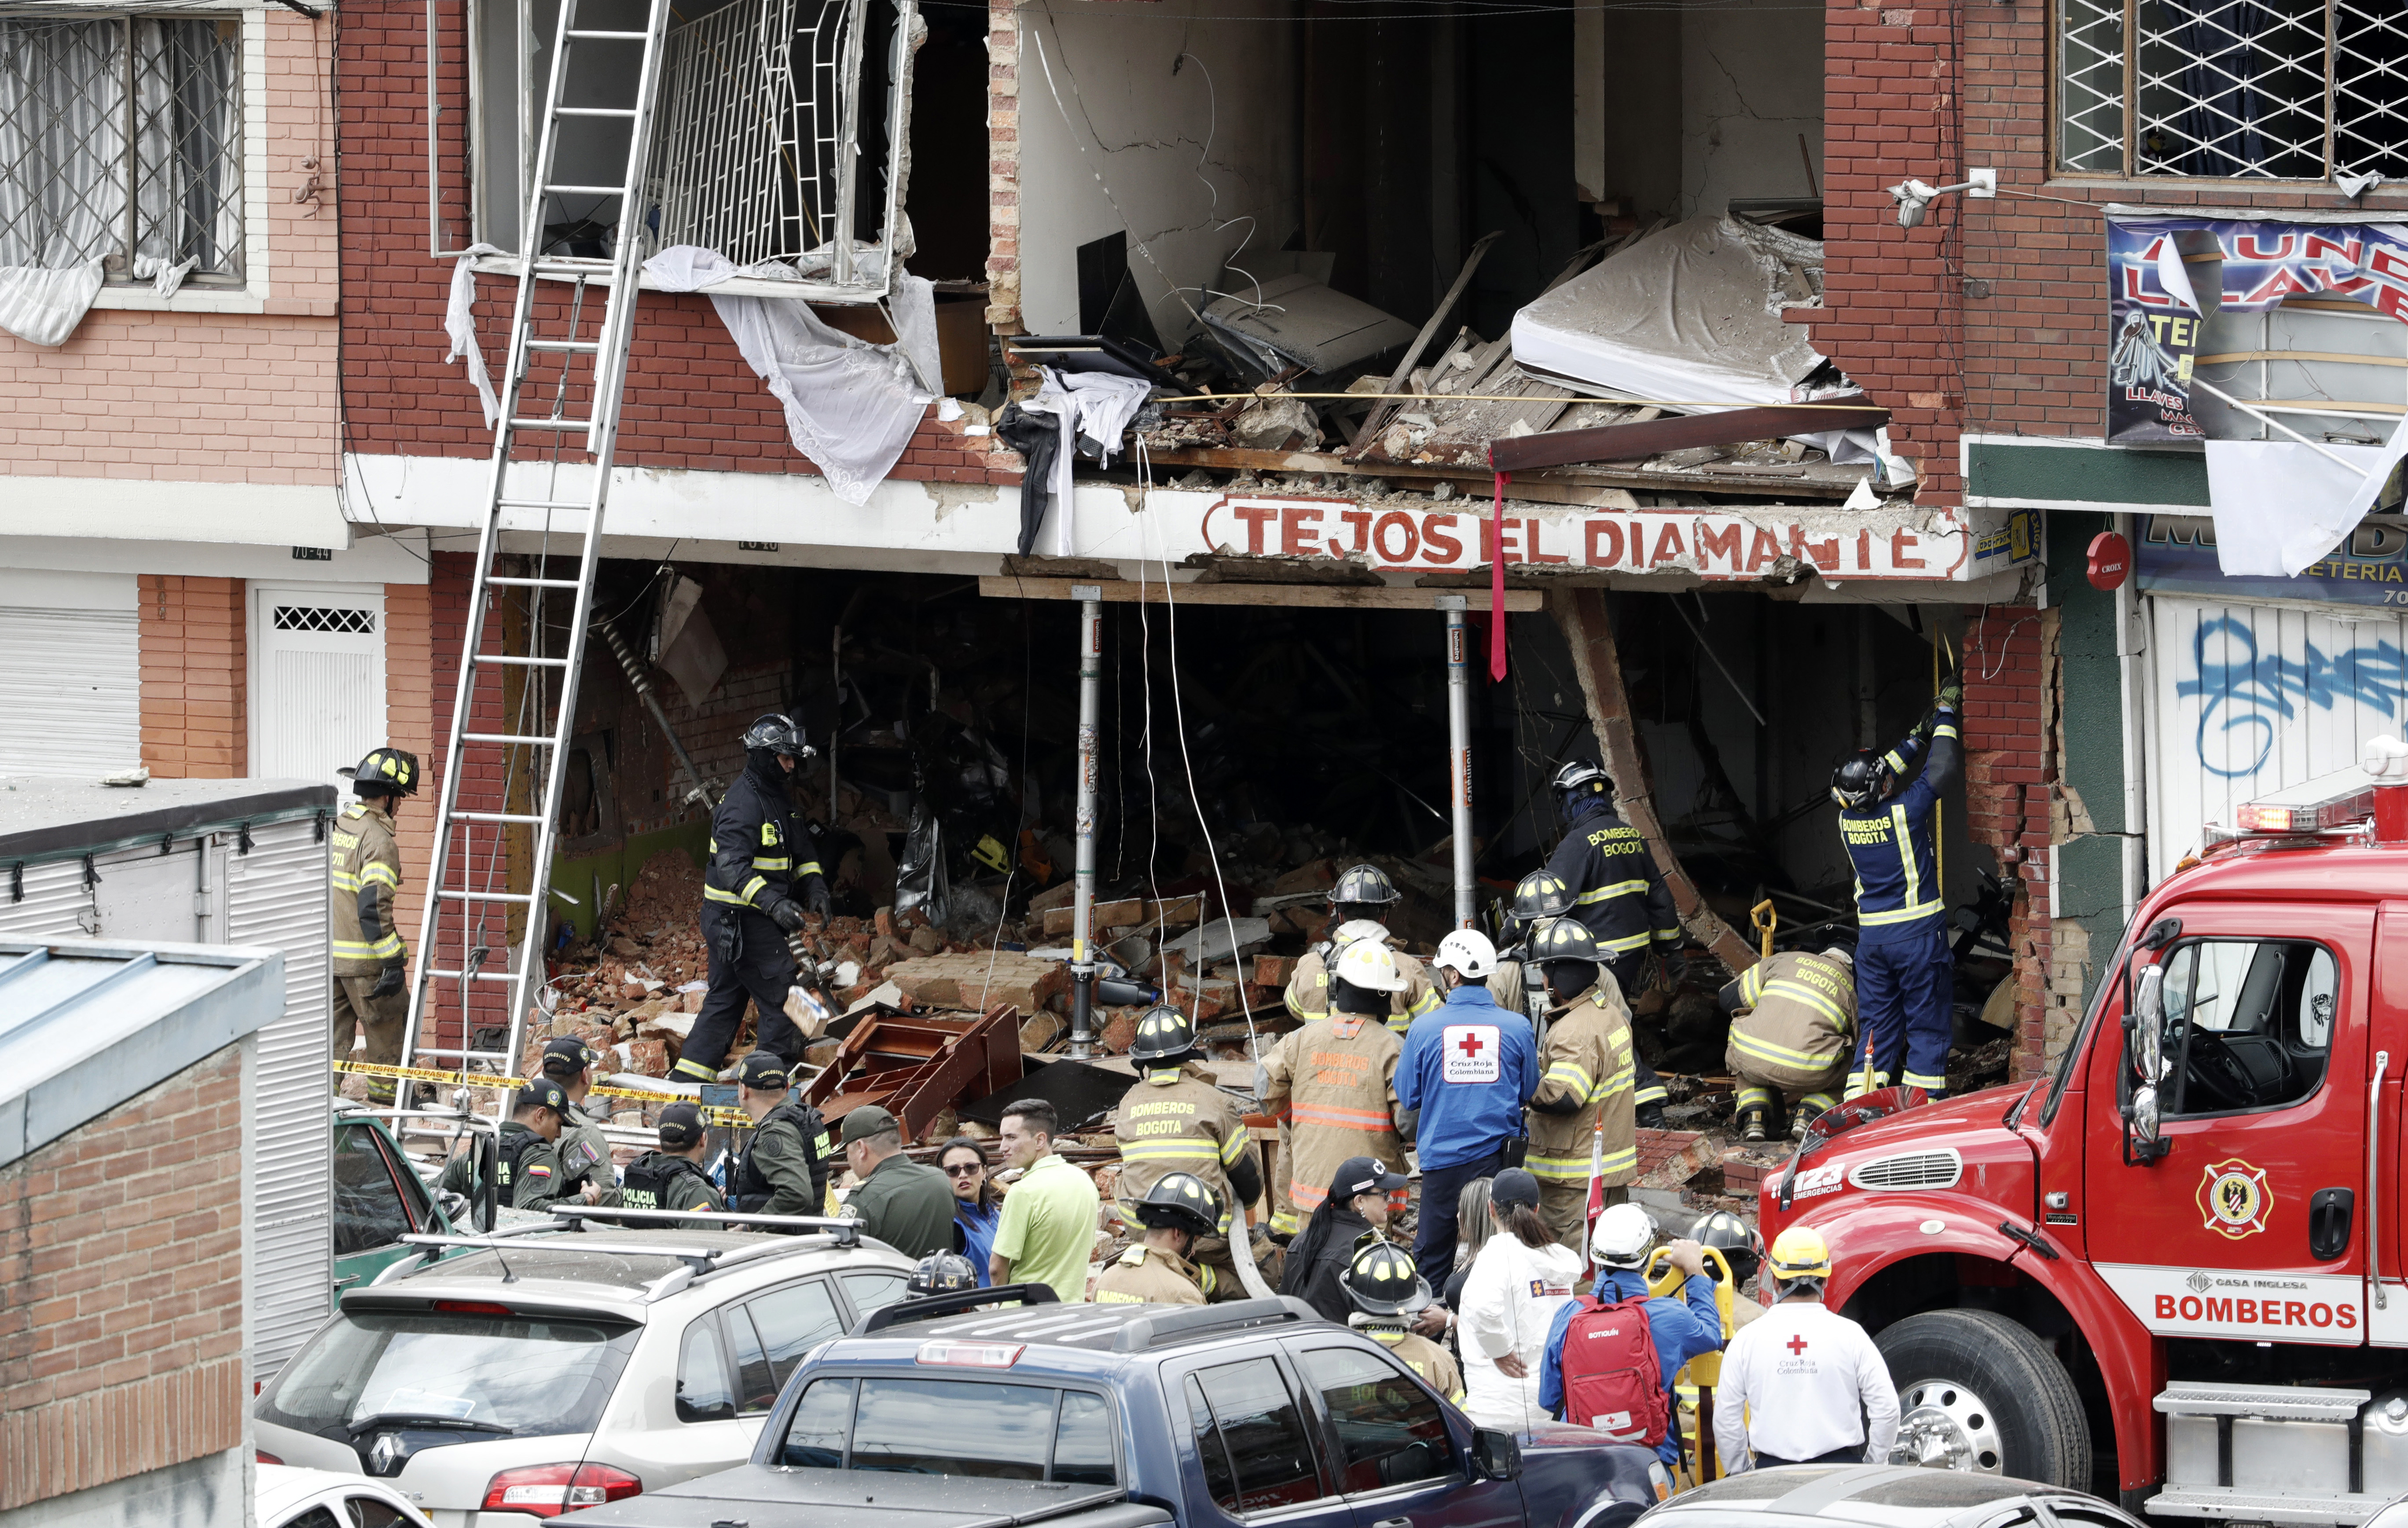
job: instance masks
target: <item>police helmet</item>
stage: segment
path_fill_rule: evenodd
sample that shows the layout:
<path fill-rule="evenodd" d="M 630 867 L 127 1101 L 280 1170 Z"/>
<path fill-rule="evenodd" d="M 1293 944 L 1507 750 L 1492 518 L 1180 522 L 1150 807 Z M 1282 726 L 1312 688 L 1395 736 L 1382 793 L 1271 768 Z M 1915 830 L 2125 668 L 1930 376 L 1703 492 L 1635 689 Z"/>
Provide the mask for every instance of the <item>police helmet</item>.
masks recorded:
<path fill-rule="evenodd" d="M 1367 1314 L 1386 1317 L 1406 1316 L 1419 1311 L 1431 1304 L 1431 1292 L 1426 1282 L 1419 1276 L 1413 1259 L 1406 1249 L 1394 1243 L 1373 1238 L 1358 1247 L 1344 1276 L 1344 1289 L 1356 1309 Z"/>
<path fill-rule="evenodd" d="M 1360 905 L 1385 906 L 1400 901 L 1401 895 L 1389 876 L 1376 865 L 1363 863 L 1351 868 L 1340 876 L 1329 893 L 1329 901 L 1335 905 Z"/>
<path fill-rule="evenodd" d="M 1756 1275 L 1763 1260 L 1764 1245 L 1758 1232 L 1731 1212 L 1719 1210 L 1708 1212 L 1692 1224 L 1686 1237 L 1720 1254 L 1736 1284 L 1744 1284 Z"/>
<path fill-rule="evenodd" d="M 1834 770 L 1830 785 L 1830 796 L 1840 806 L 1853 808 L 1862 806 L 1885 794 L 1886 770 L 1881 757 L 1873 749 L 1858 749 Z"/>
<path fill-rule="evenodd" d="M 370 750 L 358 765 L 337 771 L 353 780 L 355 794 L 387 793 L 403 796 L 414 795 L 419 788 L 420 775 L 419 762 L 413 754 L 381 745 Z"/>
<path fill-rule="evenodd" d="M 1159 1003 L 1140 1015 L 1128 1056 L 1135 1061 L 1174 1062 L 1189 1055 L 1197 1046 L 1192 1020 L 1175 1007 Z"/>
<path fill-rule="evenodd" d="M 1188 1173 L 1169 1173 L 1156 1180 L 1131 1211 L 1139 1223 L 1149 1228 L 1168 1228 L 1185 1230 L 1197 1236 L 1216 1235 L 1220 1228 L 1220 1206 L 1217 1195 L 1201 1179 Z"/>
<path fill-rule="evenodd" d="M 1587 758 L 1573 758 L 1559 767 L 1550 783 L 1558 800 L 1612 791 L 1612 782 L 1598 763 Z"/>
<path fill-rule="evenodd" d="M 915 1266 L 907 1282 L 907 1292 L 915 1296 L 949 1294 L 979 1288 L 979 1282 L 975 1269 L 968 1259 L 958 1252 L 941 1250 L 927 1255 Z"/>
<path fill-rule="evenodd" d="M 1551 924 L 1531 941 L 1529 958 L 1540 962 L 1569 961 L 1599 962 L 1602 959 L 1590 930 L 1577 919 L 1563 917 Z"/>
<path fill-rule="evenodd" d="M 742 746 L 749 751 L 764 750 L 802 759 L 816 757 L 816 750 L 808 744 L 802 728 L 785 714 L 764 714 L 749 727 L 742 737 Z"/>
<path fill-rule="evenodd" d="M 1570 911 L 1576 903 L 1576 896 L 1570 885 L 1551 871 L 1541 868 L 1524 876 L 1516 885 L 1510 906 L 1511 916 L 1519 922 L 1528 924 L 1542 918 L 1557 917 Z"/>

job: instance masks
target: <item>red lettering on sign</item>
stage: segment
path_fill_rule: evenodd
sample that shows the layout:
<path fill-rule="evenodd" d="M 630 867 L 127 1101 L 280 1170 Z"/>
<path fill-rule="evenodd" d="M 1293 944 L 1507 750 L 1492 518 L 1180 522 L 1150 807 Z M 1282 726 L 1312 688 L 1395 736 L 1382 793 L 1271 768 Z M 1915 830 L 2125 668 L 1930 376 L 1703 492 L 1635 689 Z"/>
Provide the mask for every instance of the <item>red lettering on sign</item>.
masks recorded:
<path fill-rule="evenodd" d="M 2305 1323 L 2306 1318 L 2306 1305 L 2301 1302 L 2286 1302 L 2284 1308 L 2285 1324 L 2296 1326 Z"/>
<path fill-rule="evenodd" d="M 2312 262 L 2337 255 L 2348 266 L 2359 265 L 2362 241 L 2355 237 L 2341 241 L 2315 233 L 2305 235 L 2305 244 L 2301 256 L 2303 260 Z"/>
<path fill-rule="evenodd" d="M 2287 232 L 2273 241 L 2271 249 L 2267 247 L 2268 241 L 2259 234 L 2249 232 L 2236 235 L 2234 247 L 2237 260 L 2253 263 L 2289 259 L 2294 249 L 2297 236 Z"/>
<path fill-rule="evenodd" d="M 2181 1319 L 2196 1322 L 2201 1319 L 2202 1309 L 2200 1301 L 2197 1297 L 2186 1296 L 2180 1300 L 2179 1310 Z"/>
<path fill-rule="evenodd" d="M 2356 1309 L 2354 1305 L 2345 1304 L 2336 1306 L 2334 1310 L 2336 1324 L 2339 1328 L 2346 1330 L 2355 1328 L 2358 1324 Z"/>
<path fill-rule="evenodd" d="M 1419 532 L 1412 517 L 1401 512 L 1390 512 L 1379 517 L 1371 535 L 1371 549 L 1382 561 L 1392 563 L 1409 563 L 1418 548 L 1420 538 Z M 1403 538 L 1401 550 L 1390 550 L 1391 530 L 1401 530 Z"/>
<path fill-rule="evenodd" d="M 2329 1327 L 2333 1321 L 2333 1309 L 2329 1305 L 2318 1303 L 2310 1306 L 2308 1310 L 2308 1318 L 2310 1324 L 2319 1328 Z"/>
<path fill-rule="evenodd" d="M 2170 1294 L 2160 1293 L 2155 1297 L 2156 1314 L 2157 1319 L 2169 1320 L 2177 1319 L 2177 1305 L 2175 1297 Z"/>
<path fill-rule="evenodd" d="M 1282 510 L 1282 554 L 1291 555 L 1320 555 L 1323 551 L 1319 534 L 1322 511 L 1315 507 L 1290 505 Z"/>
<path fill-rule="evenodd" d="M 2239 1323 L 2247 1324 L 2256 1322 L 2258 1319 L 2258 1304 L 2254 1299 L 2241 1298 L 2236 1300 L 2236 1319 Z"/>
<path fill-rule="evenodd" d="M 1862 571 L 1869 571 L 1872 570 L 1871 555 L 1871 533 L 1868 530 L 1860 530 L 1857 540 L 1856 559 L 1856 569 Z"/>
<path fill-rule="evenodd" d="M 2286 296 L 2311 294 L 2315 288 L 2295 277 L 2288 267 L 2279 267 L 2259 285 L 2241 298 L 2237 306 L 2252 308 L 2272 304 Z"/>
<path fill-rule="evenodd" d="M 1919 538 L 1912 530 L 1901 528 L 1892 532 L 1890 548 L 1891 563 L 1894 568 L 1903 569 L 1920 569 L 1928 566 L 1925 560 L 1910 554 L 1919 546 Z"/>
<path fill-rule="evenodd" d="M 1699 521 L 1695 524 L 1698 561 L 1701 571 L 1709 570 L 1712 557 L 1719 555 L 1727 559 L 1733 572 L 1740 571 L 1742 524 L 1733 521 L 1719 530 L 1709 530 L 1705 522 Z"/>
<path fill-rule="evenodd" d="M 1682 556 L 1685 550 L 1676 525 L 1668 523 L 1661 528 L 1649 559 L 1649 566 Z"/>
<path fill-rule="evenodd" d="M 1616 521 L 1592 518 L 1585 522 L 1586 553 L 1585 565 L 1592 568 L 1605 568 L 1613 566 L 1621 560 L 1624 548 L 1623 529 Z"/>
<path fill-rule="evenodd" d="M 1757 572 L 1781 556 L 1780 543 L 1768 527 L 1759 526 L 1755 527 L 1745 569 L 1748 573 Z"/>
<path fill-rule="evenodd" d="M 1789 547 L 1791 555 L 1801 560 L 1810 560 L 1820 569 L 1827 572 L 1836 570 L 1839 564 L 1839 538 L 1833 537 L 1815 543 L 1804 541 L 1801 526 L 1793 523 L 1789 527 Z"/>
<path fill-rule="evenodd" d="M 1493 562 L 1500 556 L 1508 564 L 1524 560 L 1516 547 L 1519 521 L 1508 519 L 1499 523 L 1491 518 L 1480 521 L 1484 561 Z M 1501 535 L 1501 553 L 1498 545 Z"/>
<path fill-rule="evenodd" d="M 1360 510 L 1347 510 L 1340 512 L 1339 517 L 1354 528 L 1353 553 L 1363 553 L 1370 543 L 1369 537 L 1369 527 L 1373 519 L 1373 512 Z"/>
<path fill-rule="evenodd" d="M 1234 508 L 1233 513 L 1247 526 L 1248 554 L 1260 555 L 1265 551 L 1265 524 L 1278 515 L 1278 509 L 1267 506 L 1240 506 Z"/>
<path fill-rule="evenodd" d="M 2386 285 L 2376 289 L 2372 304 L 2377 310 L 2396 319 L 2408 319 L 2408 296 L 2398 289 Z"/>
<path fill-rule="evenodd" d="M 1461 541 L 1450 533 L 1458 519 L 1454 513 L 1427 516 L 1422 524 L 1423 549 L 1427 559 L 1435 563 L 1451 565 L 1460 558 L 1463 549 Z"/>
<path fill-rule="evenodd" d="M 1554 564 L 1567 564 L 1570 560 L 1568 555 L 1552 555 L 1544 553 L 1541 548 L 1540 523 L 1537 519 L 1526 520 L 1525 544 L 1528 550 L 1527 560 L 1538 563 Z"/>
<path fill-rule="evenodd" d="M 2205 1303 L 2206 1319 L 2215 1322 L 2230 1323 L 2233 1319 L 2233 1305 L 2229 1299 L 2210 1298 Z"/>

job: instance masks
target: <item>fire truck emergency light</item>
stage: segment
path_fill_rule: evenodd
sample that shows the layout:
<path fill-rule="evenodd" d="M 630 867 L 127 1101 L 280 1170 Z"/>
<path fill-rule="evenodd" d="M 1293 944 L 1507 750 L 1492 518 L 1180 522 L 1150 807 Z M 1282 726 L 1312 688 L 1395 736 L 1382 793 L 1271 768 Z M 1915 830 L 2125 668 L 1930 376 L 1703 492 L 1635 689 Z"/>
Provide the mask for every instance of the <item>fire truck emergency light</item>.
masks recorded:
<path fill-rule="evenodd" d="M 2372 820 L 2377 843 L 2408 843 L 2408 742 L 2380 736 L 2366 742 L 2359 765 L 2340 770 L 2238 806 L 2235 826 L 2242 834 L 2324 834 Z"/>

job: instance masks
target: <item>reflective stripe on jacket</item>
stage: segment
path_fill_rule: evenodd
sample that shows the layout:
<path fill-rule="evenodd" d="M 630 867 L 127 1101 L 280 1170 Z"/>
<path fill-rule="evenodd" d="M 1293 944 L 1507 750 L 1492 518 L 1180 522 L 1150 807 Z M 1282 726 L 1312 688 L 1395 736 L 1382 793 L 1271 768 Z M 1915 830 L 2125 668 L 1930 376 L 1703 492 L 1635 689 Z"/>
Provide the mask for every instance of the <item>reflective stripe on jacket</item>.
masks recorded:
<path fill-rule="evenodd" d="M 337 976 L 376 975 L 386 964 L 405 959 L 405 947 L 394 922 L 394 901 L 401 882 L 393 817 L 383 807 L 362 799 L 345 804 L 330 833 L 330 896 L 332 973 Z"/>

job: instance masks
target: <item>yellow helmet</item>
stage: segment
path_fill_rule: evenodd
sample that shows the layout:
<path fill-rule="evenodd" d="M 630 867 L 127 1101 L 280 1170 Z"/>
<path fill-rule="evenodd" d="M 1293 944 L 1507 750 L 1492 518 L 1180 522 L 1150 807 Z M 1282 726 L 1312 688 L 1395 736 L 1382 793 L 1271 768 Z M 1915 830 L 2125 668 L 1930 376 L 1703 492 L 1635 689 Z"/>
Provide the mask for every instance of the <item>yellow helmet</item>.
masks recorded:
<path fill-rule="evenodd" d="M 1776 1278 L 1785 1281 L 1805 1278 L 1827 1279 L 1831 1276 L 1830 1253 L 1827 1242 L 1819 1232 L 1806 1226 L 1792 1226 L 1782 1232 L 1772 1244 L 1768 1261 Z"/>

